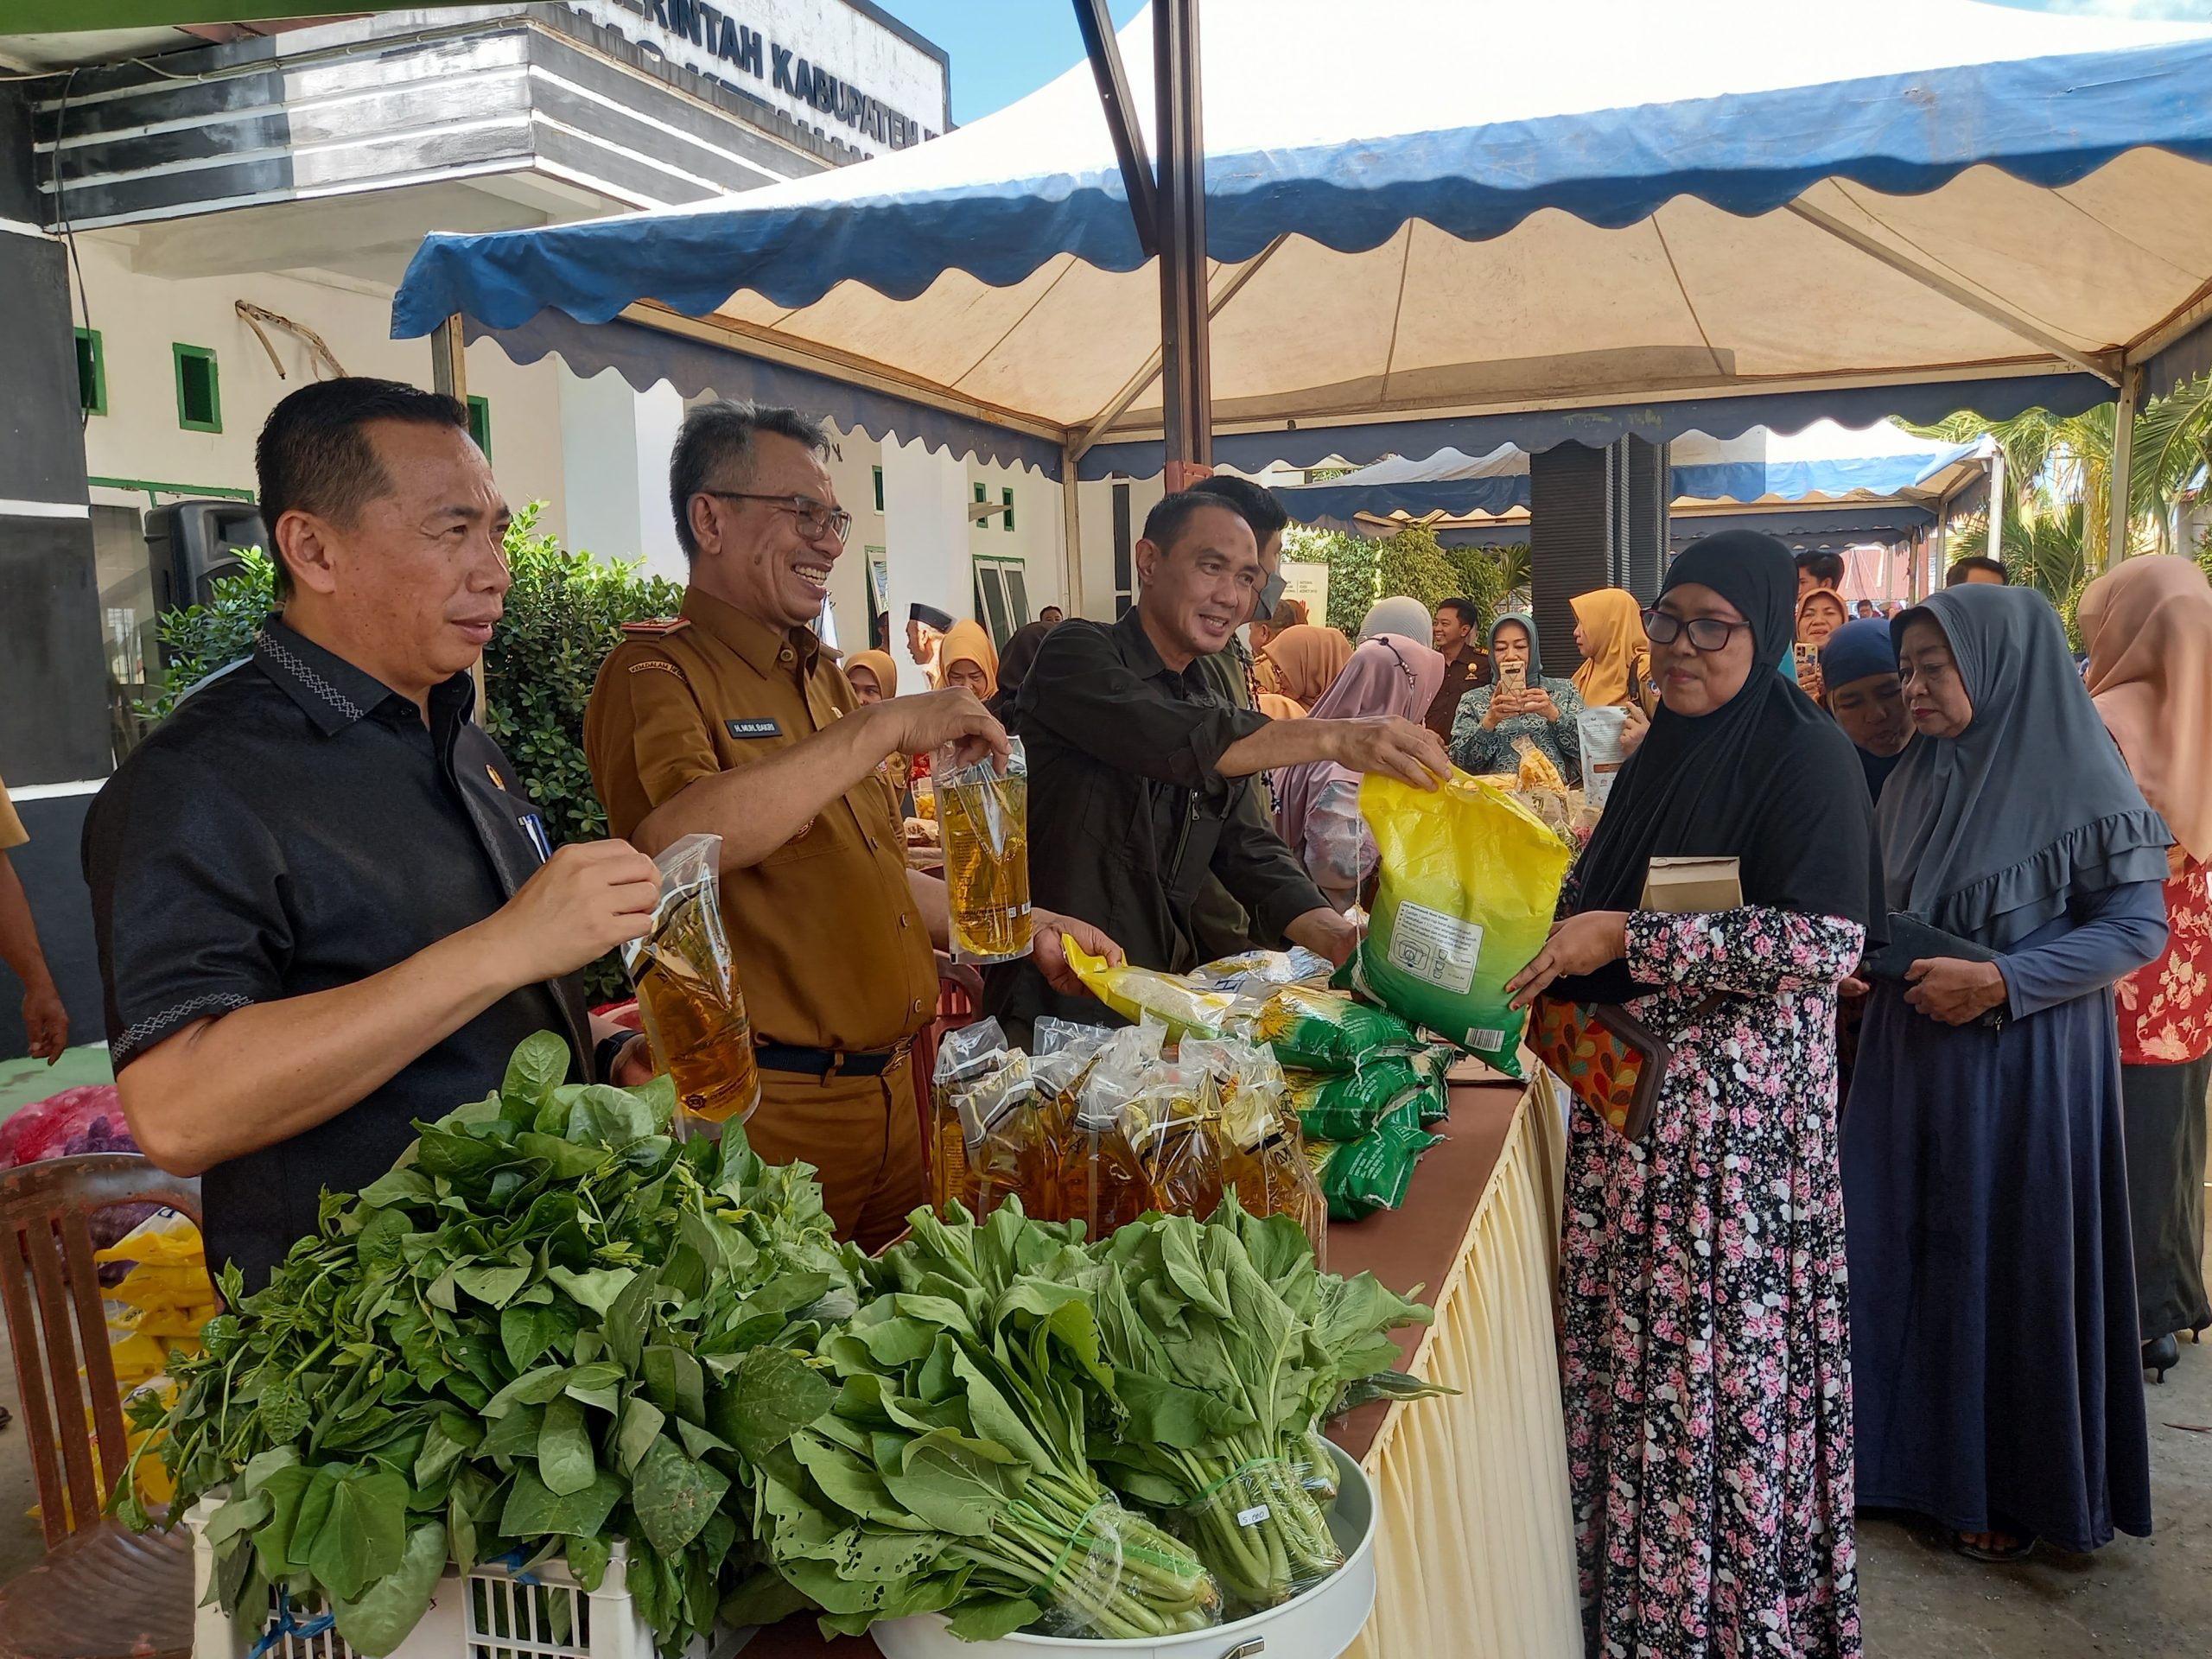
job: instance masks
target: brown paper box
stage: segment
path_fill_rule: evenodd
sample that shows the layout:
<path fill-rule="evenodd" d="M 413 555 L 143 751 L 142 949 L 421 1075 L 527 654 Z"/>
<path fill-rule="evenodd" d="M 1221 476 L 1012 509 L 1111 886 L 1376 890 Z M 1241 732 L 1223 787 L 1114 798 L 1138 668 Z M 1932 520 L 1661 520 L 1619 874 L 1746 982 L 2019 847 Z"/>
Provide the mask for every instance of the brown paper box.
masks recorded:
<path fill-rule="evenodd" d="M 1652 857 L 1649 863 L 1640 907 L 1648 912 L 1678 914 L 1708 912 L 1738 908 L 1743 903 L 1739 865 L 1738 857 Z"/>

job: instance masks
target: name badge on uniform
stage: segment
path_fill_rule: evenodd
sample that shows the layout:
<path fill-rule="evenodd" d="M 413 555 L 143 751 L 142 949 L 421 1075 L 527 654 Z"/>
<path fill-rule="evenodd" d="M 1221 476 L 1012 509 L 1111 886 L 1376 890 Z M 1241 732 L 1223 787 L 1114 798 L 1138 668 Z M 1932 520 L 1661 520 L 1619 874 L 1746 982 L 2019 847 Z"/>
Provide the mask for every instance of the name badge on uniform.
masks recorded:
<path fill-rule="evenodd" d="M 548 835 L 540 815 L 536 810 L 518 815 L 518 822 L 536 850 L 542 862 L 549 861 L 552 851 Z"/>
<path fill-rule="evenodd" d="M 749 720 L 731 719 L 725 721 L 726 730 L 732 738 L 741 740 L 779 737 L 782 734 L 781 723 L 774 718 L 757 718 Z"/>

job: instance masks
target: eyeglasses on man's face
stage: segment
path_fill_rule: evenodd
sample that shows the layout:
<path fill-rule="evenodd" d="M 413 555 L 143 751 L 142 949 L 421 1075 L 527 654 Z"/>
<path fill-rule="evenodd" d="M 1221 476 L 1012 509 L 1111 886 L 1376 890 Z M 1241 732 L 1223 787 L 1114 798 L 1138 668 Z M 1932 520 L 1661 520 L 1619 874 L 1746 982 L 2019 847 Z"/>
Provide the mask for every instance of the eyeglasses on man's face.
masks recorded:
<path fill-rule="evenodd" d="M 1692 649 L 1707 654 L 1724 649 L 1735 631 L 1750 629 L 1749 622 L 1731 622 L 1717 617 L 1680 618 L 1656 607 L 1643 613 L 1647 636 L 1653 645 L 1669 645 L 1685 634 Z"/>
<path fill-rule="evenodd" d="M 826 535 L 833 536 L 841 546 L 847 541 L 854 519 L 849 512 L 802 494 L 779 495 L 709 489 L 700 493 L 722 499 L 760 502 L 778 510 L 792 512 L 802 534 L 810 539 L 817 539 Z"/>

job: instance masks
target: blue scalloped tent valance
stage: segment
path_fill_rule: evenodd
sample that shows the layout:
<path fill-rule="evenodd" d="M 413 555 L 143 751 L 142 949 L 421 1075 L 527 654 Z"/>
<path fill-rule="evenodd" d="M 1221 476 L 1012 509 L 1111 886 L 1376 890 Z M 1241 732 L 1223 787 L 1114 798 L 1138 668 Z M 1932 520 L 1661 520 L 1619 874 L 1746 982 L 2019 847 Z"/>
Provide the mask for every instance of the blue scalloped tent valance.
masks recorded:
<path fill-rule="evenodd" d="M 491 339 L 513 361 L 528 364 L 555 353 L 577 375 L 588 379 L 612 368 L 639 392 L 666 380 L 688 398 L 710 390 L 725 397 L 794 408 L 832 421 L 841 431 L 899 441 L 920 440 L 930 448 L 998 464 L 1031 467 L 1058 481 L 1063 471 L 1063 450 L 1047 440 L 987 422 L 637 323 L 621 321 L 588 324 L 549 308 L 513 327 L 491 329 L 470 320 L 464 327 L 467 340 Z"/>

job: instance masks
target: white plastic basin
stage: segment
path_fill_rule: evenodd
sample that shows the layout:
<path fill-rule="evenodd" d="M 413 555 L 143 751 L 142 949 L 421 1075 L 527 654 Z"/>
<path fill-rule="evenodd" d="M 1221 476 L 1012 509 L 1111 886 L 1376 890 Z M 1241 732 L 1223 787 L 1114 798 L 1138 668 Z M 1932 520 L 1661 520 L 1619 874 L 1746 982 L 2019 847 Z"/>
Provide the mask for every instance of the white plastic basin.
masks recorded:
<path fill-rule="evenodd" d="M 886 1659 L 1336 1659 L 1351 1645 L 1368 1619 L 1376 1598 L 1375 1505 L 1368 1479 L 1351 1456 L 1332 1444 L 1339 1477 L 1339 1493 L 1329 1517 L 1331 1530 L 1347 1558 L 1342 1568 L 1313 1589 L 1279 1606 L 1209 1629 L 1154 1640 L 1080 1640 L 1020 1633 L 990 1643 L 970 1643 L 954 1637 L 944 1615 L 931 1613 L 878 1623 L 869 1632 Z"/>

